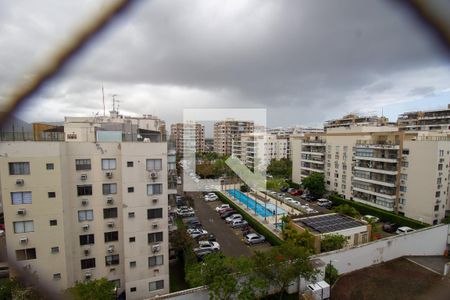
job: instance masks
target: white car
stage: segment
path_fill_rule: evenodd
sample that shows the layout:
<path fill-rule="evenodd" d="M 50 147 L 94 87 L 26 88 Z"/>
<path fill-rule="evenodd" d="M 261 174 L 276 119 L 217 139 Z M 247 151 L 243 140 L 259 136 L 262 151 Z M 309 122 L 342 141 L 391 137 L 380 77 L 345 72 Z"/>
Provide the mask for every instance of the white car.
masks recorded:
<path fill-rule="evenodd" d="M 225 219 L 226 223 L 230 223 L 234 221 L 235 220 L 242 220 L 242 216 L 239 214 L 234 214 L 230 216 Z"/>
<path fill-rule="evenodd" d="M 319 212 L 313 209 L 308 207 L 305 211 L 307 214 L 310 214 L 316 213 Z"/>
<path fill-rule="evenodd" d="M 179 213 L 183 211 L 184 212 L 194 212 L 194 209 L 191 207 L 183 206 L 179 206 L 181 207 L 178 207 L 176 211 L 178 212 L 176 213 Z"/>
<path fill-rule="evenodd" d="M 301 204 L 302 203 L 296 200 L 295 200 L 291 203 L 297 206 L 300 206 Z"/>
<path fill-rule="evenodd" d="M 230 223 L 232 228 L 238 228 L 243 227 L 249 224 L 248 223 L 246 220 L 240 219 L 235 219 Z"/>
<path fill-rule="evenodd" d="M 228 204 L 223 204 L 215 208 L 216 212 L 218 212 L 224 209 L 229 208 L 230 208 L 230 205 Z"/>
<path fill-rule="evenodd" d="M 199 245 L 198 247 L 193 249 L 194 253 L 196 250 L 205 249 L 210 249 L 214 251 L 220 251 L 220 244 L 216 242 L 208 241 L 199 241 Z"/>
<path fill-rule="evenodd" d="M 285 197 L 284 200 L 290 203 L 293 203 L 294 201 L 294 199 L 289 197 Z"/>
<path fill-rule="evenodd" d="M 207 235 L 209 233 L 206 230 L 198 228 L 194 228 L 196 229 L 188 229 L 187 231 L 190 236 L 195 239 L 201 236 Z"/>
<path fill-rule="evenodd" d="M 370 215 L 365 215 L 361 218 L 366 221 L 373 221 L 371 222 L 376 223 L 380 221 L 381 220 L 377 217 Z"/>
<path fill-rule="evenodd" d="M 206 195 L 205 194 L 204 199 L 206 201 L 215 201 L 219 198 L 218 197 L 215 193 L 210 193 Z"/>
<path fill-rule="evenodd" d="M 415 231 L 415 230 L 409 227 L 405 226 L 401 227 L 399 227 L 396 232 L 396 234 L 402 234 L 411 232 Z"/>

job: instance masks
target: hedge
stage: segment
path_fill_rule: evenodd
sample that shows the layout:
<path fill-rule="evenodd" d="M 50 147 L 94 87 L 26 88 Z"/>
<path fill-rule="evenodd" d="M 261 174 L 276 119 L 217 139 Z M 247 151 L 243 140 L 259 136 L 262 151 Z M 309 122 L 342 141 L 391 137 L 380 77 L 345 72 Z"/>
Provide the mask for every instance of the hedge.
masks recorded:
<path fill-rule="evenodd" d="M 283 241 L 258 221 L 256 220 L 249 214 L 247 212 L 232 201 L 231 201 L 224 195 L 220 192 L 216 192 L 216 193 L 221 201 L 229 205 L 241 214 L 251 227 L 259 233 L 265 236 L 266 240 L 271 244 L 274 246 L 280 245 Z"/>
<path fill-rule="evenodd" d="M 286 181 L 290 188 L 299 189 L 301 189 L 301 185 L 296 183 L 291 180 L 288 180 Z"/>
<path fill-rule="evenodd" d="M 401 226 L 407 226 L 416 229 L 424 228 L 429 226 L 429 225 L 416 220 L 405 217 L 397 214 L 364 204 L 359 202 L 341 198 L 341 197 L 334 195 L 330 195 L 328 199 L 332 200 L 334 204 L 347 204 L 356 209 L 362 215 L 366 215 L 366 214 L 375 216 L 386 222 L 391 222 L 397 224 Z"/>

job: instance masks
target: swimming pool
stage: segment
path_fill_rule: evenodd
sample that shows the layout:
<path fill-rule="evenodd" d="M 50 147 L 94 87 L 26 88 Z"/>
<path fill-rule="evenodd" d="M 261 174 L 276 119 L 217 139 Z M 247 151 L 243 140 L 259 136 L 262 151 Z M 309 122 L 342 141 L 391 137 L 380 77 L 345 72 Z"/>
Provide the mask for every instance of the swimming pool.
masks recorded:
<path fill-rule="evenodd" d="M 263 217 L 265 217 L 274 216 L 275 208 L 276 208 L 274 204 L 268 203 L 266 204 L 266 208 L 261 204 L 257 202 L 243 193 L 239 191 L 234 189 L 229 189 L 231 190 L 227 190 L 227 193 L 245 205 L 247 205 L 250 209 L 254 210 L 257 214 Z M 284 214 L 286 213 L 283 208 L 282 210 L 279 206 L 277 209 L 277 213 L 280 214 Z"/>

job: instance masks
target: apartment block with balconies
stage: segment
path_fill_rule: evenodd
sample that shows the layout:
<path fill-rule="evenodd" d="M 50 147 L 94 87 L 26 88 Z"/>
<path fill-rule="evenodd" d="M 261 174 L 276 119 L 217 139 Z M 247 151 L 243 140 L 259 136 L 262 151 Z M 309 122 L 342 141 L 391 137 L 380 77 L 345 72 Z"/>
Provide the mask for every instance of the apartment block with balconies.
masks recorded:
<path fill-rule="evenodd" d="M 214 125 L 214 151 L 220 155 L 231 155 L 233 151 L 233 144 L 238 141 L 239 141 L 242 134 L 254 132 L 254 122 L 250 121 L 227 120 L 223 121 L 217 122 Z"/>

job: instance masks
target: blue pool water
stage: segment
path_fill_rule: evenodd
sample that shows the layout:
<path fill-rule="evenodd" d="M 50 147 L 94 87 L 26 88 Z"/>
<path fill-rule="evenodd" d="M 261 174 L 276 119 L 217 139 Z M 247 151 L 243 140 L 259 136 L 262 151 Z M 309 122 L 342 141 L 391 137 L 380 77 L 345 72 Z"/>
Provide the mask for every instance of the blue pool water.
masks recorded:
<path fill-rule="evenodd" d="M 231 190 L 227 190 L 227 193 L 235 198 L 242 203 L 247 206 L 251 209 L 255 211 L 255 206 L 256 208 L 256 213 L 262 217 L 266 217 L 273 216 L 274 214 L 275 209 L 275 205 L 268 203 L 266 204 L 266 208 L 262 205 L 249 197 L 243 193 L 239 191 L 234 189 L 229 189 Z M 284 210 L 278 207 L 277 212 L 279 214 L 284 214 L 285 212 Z"/>

